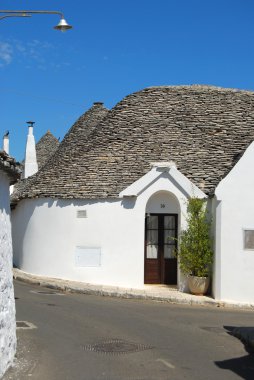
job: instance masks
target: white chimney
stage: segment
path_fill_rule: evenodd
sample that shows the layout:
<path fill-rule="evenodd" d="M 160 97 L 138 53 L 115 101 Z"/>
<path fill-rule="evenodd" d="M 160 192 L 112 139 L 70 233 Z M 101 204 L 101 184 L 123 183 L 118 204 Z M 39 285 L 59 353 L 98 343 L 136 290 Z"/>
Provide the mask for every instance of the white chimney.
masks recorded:
<path fill-rule="evenodd" d="M 34 174 L 38 171 L 38 167 L 36 155 L 36 150 L 35 141 L 33 133 L 33 128 L 34 122 L 30 121 L 28 123 L 27 121 L 28 127 L 28 132 L 26 145 L 25 160 L 23 178 L 25 178 L 29 177 Z"/>
<path fill-rule="evenodd" d="M 7 131 L 3 137 L 3 149 L 8 155 L 9 153 L 9 131 Z"/>

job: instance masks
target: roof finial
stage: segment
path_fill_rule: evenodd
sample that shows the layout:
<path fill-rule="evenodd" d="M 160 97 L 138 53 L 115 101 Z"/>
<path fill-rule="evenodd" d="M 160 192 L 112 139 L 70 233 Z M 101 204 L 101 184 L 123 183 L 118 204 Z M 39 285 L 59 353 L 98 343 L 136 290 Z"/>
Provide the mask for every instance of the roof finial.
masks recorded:
<path fill-rule="evenodd" d="M 25 122 L 27 123 L 29 127 L 33 127 L 35 123 L 34 121 L 29 121 Z"/>

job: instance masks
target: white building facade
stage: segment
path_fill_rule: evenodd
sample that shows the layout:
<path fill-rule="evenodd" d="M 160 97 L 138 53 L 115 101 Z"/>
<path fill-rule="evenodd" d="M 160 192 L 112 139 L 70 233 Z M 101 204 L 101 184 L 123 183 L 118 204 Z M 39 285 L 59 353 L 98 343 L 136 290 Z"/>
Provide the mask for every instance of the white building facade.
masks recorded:
<path fill-rule="evenodd" d="M 57 200 L 45 198 L 40 200 L 25 200 L 17 205 L 13 222 L 13 230 L 18 231 L 19 236 L 15 232 L 14 247 L 14 261 L 17 266 L 30 273 L 87 282 L 88 283 L 140 288 L 144 286 L 146 276 L 149 275 L 149 252 L 144 251 L 145 240 L 145 220 L 151 215 L 162 215 L 175 217 L 176 222 L 173 227 L 178 238 L 178 233 L 186 224 L 185 218 L 187 197 L 193 195 L 204 198 L 205 194 L 194 185 L 185 177 L 170 163 L 163 163 L 162 166 L 152 168 L 150 172 L 120 194 L 118 199 L 110 200 Z M 176 284 L 183 288 L 184 284 L 181 280 L 179 271 L 175 263 L 176 259 L 173 251 L 166 254 L 167 243 L 161 247 L 165 252 L 163 258 L 159 258 L 158 241 L 153 241 L 152 247 L 155 251 L 151 259 L 156 268 L 157 281 L 164 276 L 165 266 L 173 265 L 175 272 L 166 282 Z M 36 231 L 44 231 L 40 235 Z"/>
<path fill-rule="evenodd" d="M 254 269 L 254 199 L 253 195 L 254 183 L 254 141 L 248 148 L 242 157 L 230 172 L 219 184 L 215 192 L 215 201 L 216 205 L 215 216 L 216 220 L 215 241 L 215 254 L 214 293 L 216 298 L 229 302 L 233 301 L 254 304 L 254 283 L 253 279 Z"/>

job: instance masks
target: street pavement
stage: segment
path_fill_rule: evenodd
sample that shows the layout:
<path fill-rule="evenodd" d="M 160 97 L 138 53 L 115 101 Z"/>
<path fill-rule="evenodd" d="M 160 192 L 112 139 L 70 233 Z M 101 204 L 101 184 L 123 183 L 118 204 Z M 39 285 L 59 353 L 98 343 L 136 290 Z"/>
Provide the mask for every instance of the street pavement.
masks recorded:
<path fill-rule="evenodd" d="M 249 309 L 254 311 L 254 305 L 245 303 L 229 302 L 218 301 L 209 296 L 197 296 L 184 292 L 178 291 L 176 287 L 164 285 L 145 285 L 143 289 L 124 288 L 112 286 L 95 285 L 87 283 L 47 277 L 27 273 L 15 267 L 13 271 L 14 278 L 27 283 L 36 284 L 58 290 L 84 294 L 99 295 L 115 297 L 152 300 L 160 301 L 164 301 L 172 303 L 183 304 L 234 308 Z M 248 350 L 254 351 L 254 327 L 235 327 L 230 333 L 240 339 L 245 345 Z"/>
<path fill-rule="evenodd" d="M 44 380 L 159 380 L 173 379 L 218 380 L 254 379 L 254 357 L 232 333 L 236 328 L 244 329 L 253 327 L 253 311 L 249 310 L 217 308 L 213 306 L 178 305 L 159 301 L 116 298 L 63 292 L 21 282 L 15 280 L 15 291 L 17 314 L 17 321 L 26 323 L 30 328 L 17 329 L 18 343 L 17 357 L 14 368 L 10 369 L 4 377 L 4 380 L 23 380 L 27 379 Z"/>

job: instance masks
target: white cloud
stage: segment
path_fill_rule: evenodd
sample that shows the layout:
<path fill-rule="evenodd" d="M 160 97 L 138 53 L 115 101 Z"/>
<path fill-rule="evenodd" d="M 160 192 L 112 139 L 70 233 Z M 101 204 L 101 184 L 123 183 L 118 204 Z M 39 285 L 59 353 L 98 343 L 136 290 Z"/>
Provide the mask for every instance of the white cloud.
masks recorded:
<path fill-rule="evenodd" d="M 9 43 L 1 41 L 0 42 L 0 67 L 6 66 L 6 65 L 10 64 L 13 58 L 13 51 L 12 47 Z"/>
<path fill-rule="evenodd" d="M 46 41 L 41 41 L 34 39 L 27 41 L 23 41 L 16 39 L 9 39 L 5 41 L 0 41 L 0 68 L 1 68 L 11 63 L 18 62 L 19 64 L 23 64 L 25 68 L 30 67 L 35 67 L 40 70 L 54 69 L 56 71 L 62 68 L 70 66 L 70 63 L 66 61 L 64 62 L 59 62 L 57 54 L 57 48 L 53 44 Z"/>
<path fill-rule="evenodd" d="M 22 59 L 27 59 L 35 61 L 38 63 L 42 63 L 45 61 L 44 56 L 46 52 L 46 50 L 52 45 L 46 42 L 41 42 L 37 40 L 32 40 L 24 43 L 24 42 L 18 40 L 14 40 L 12 41 L 13 47 L 18 56 L 24 58 Z"/>

